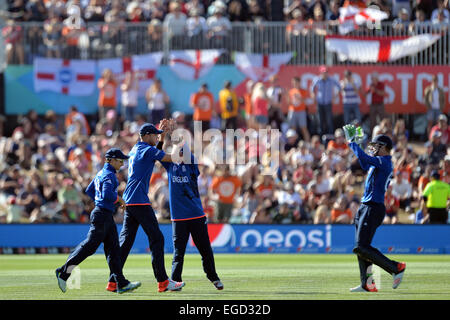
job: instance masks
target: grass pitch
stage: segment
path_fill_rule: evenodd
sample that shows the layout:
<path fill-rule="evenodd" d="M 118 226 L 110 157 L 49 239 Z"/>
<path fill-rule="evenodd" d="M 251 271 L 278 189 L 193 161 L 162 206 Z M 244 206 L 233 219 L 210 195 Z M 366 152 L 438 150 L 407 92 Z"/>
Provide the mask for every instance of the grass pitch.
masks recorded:
<path fill-rule="evenodd" d="M 359 284 L 359 273 L 355 255 L 313 254 L 215 254 L 217 271 L 226 288 L 218 292 L 207 279 L 202 269 L 201 260 L 199 254 L 186 254 L 183 277 L 186 285 L 181 292 L 157 293 L 157 284 L 151 268 L 150 254 L 130 255 L 124 269 L 125 276 L 132 281 L 142 281 L 142 286 L 133 292 L 119 295 L 105 290 L 109 272 L 104 255 L 98 254 L 90 257 L 80 265 L 80 289 L 70 289 L 63 294 L 58 287 L 54 271 L 65 262 L 67 255 L 0 255 L 0 300 L 55 300 L 62 299 L 105 300 L 303 300 L 348 300 L 352 299 L 363 300 L 450 300 L 450 255 L 390 255 L 394 260 L 407 262 L 407 269 L 402 283 L 398 289 L 392 290 L 392 276 L 375 267 L 375 277 L 379 293 L 350 293 L 349 288 Z M 170 277 L 171 255 L 166 255 L 166 269 Z"/>

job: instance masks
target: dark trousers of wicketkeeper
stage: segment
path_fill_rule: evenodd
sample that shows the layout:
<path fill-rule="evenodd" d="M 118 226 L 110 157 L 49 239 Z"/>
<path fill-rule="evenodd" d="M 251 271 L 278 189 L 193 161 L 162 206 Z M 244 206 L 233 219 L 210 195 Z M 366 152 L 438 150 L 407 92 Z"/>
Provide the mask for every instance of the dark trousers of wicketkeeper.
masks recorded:
<path fill-rule="evenodd" d="M 122 267 L 123 267 L 134 243 L 139 226 L 141 225 L 149 240 L 149 246 L 151 253 L 151 259 L 154 276 L 159 283 L 169 279 L 165 269 L 164 256 L 164 237 L 160 229 L 155 213 L 150 205 L 139 205 L 137 206 L 127 206 L 124 215 L 123 225 L 119 236 Z M 109 281 L 113 281 L 111 277 Z"/>
<path fill-rule="evenodd" d="M 208 233 L 206 217 L 202 217 L 202 218 L 178 221 L 173 221 L 172 225 L 174 249 L 174 253 L 172 265 L 172 272 L 171 277 L 173 281 L 182 282 L 182 273 L 185 253 L 188 240 L 190 235 L 202 258 L 203 269 L 207 277 L 211 281 L 220 280 L 216 272 L 214 257 Z"/>
<path fill-rule="evenodd" d="M 66 281 L 74 267 L 78 265 L 88 257 L 94 254 L 103 241 L 105 255 L 110 269 L 111 281 L 117 283 L 119 288 L 126 286 L 129 282 L 124 276 L 122 272 L 122 268 L 119 243 L 117 228 L 113 218 L 113 212 L 96 206 L 90 215 L 90 228 L 86 239 L 77 246 L 69 256 L 66 262 L 59 270 L 61 271 L 61 278 Z"/>
<path fill-rule="evenodd" d="M 367 269 L 370 265 L 375 264 L 391 274 L 397 271 L 397 266 L 398 262 L 389 259 L 385 256 L 377 249 L 371 246 L 371 243 L 377 229 L 383 222 L 385 215 L 385 208 L 384 204 L 373 202 L 361 203 L 355 218 L 355 225 L 356 229 L 355 240 L 356 245 L 353 251 L 358 257 L 358 261 L 360 269 L 360 276 L 362 285 L 366 284 L 367 278 Z"/>

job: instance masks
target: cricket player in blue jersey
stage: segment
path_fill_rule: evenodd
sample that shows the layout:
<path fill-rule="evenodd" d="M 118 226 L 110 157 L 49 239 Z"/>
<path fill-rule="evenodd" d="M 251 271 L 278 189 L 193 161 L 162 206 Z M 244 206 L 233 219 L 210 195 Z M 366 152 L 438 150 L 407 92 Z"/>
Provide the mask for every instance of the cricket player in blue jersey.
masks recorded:
<path fill-rule="evenodd" d="M 392 178 L 393 168 L 390 153 L 393 146 L 392 140 L 387 135 L 379 135 L 373 138 L 368 147 L 369 155 L 362 150 L 359 145 L 362 141 L 364 134 L 360 127 L 357 128 L 353 125 L 347 125 L 343 127 L 345 135 L 350 147 L 358 159 L 363 170 L 368 171 L 363 195 L 360 206 L 355 217 L 355 223 L 356 231 L 355 240 L 356 244 L 353 251 L 357 256 L 360 270 L 360 276 L 361 284 L 354 288 L 350 289 L 351 292 L 378 292 L 372 276 L 372 265 L 375 264 L 380 267 L 393 276 L 393 289 L 395 289 L 400 285 L 406 268 L 406 264 L 402 262 L 397 262 L 389 259 L 377 249 L 370 246 L 376 230 L 382 223 L 384 219 L 386 210 L 384 205 L 385 193 Z"/>
<path fill-rule="evenodd" d="M 134 242 L 139 227 L 141 225 L 148 238 L 151 252 L 153 273 L 158 283 L 158 292 L 173 291 L 184 286 L 184 282 L 176 282 L 169 278 L 165 270 L 164 255 L 164 238 L 159 226 L 154 210 L 153 210 L 148 196 L 150 179 L 156 161 L 172 162 L 171 154 L 167 154 L 163 151 L 156 148 L 158 141 L 158 136 L 160 141 L 164 140 L 165 132 L 156 128 L 153 124 L 147 123 L 141 126 L 140 131 L 140 139 L 133 147 L 129 154 L 128 167 L 128 178 L 126 187 L 123 196 L 126 206 L 124 217 L 123 226 L 119 236 L 120 244 L 122 268 L 125 263 Z M 116 285 L 111 273 L 107 287 L 107 290 L 114 291 Z M 159 126 L 164 129 L 168 119 L 163 119 Z"/>
<path fill-rule="evenodd" d="M 105 155 L 106 159 L 103 169 L 99 171 L 87 188 L 86 192 L 95 202 L 95 207 L 91 213 L 90 218 L 90 228 L 86 239 L 78 245 L 75 249 L 69 256 L 65 264 L 56 270 L 56 276 L 58 281 L 58 285 L 62 292 L 66 292 L 66 282 L 70 275 L 73 269 L 89 256 L 95 253 L 102 242 L 104 243 L 104 250 L 113 280 L 116 285 L 115 292 L 122 293 L 136 289 L 142 284 L 139 282 L 129 282 L 124 276 L 122 272 L 122 268 L 118 235 L 116 225 L 113 219 L 116 204 L 120 204 L 123 209 L 125 204 L 118 194 L 117 189 L 119 182 L 116 176 L 116 172 L 120 169 L 124 161 L 128 156 L 124 155 L 120 149 L 112 148 L 107 151 Z"/>
<path fill-rule="evenodd" d="M 197 179 L 200 173 L 194 157 L 187 146 L 184 142 L 179 142 L 179 155 L 181 159 L 189 159 L 186 163 L 182 160 L 180 163 L 166 162 L 162 161 L 162 164 L 167 171 L 168 176 L 170 215 L 171 213 L 174 250 L 171 278 L 175 281 L 182 281 L 182 274 L 185 252 L 190 234 L 202 258 L 203 269 L 208 279 L 212 282 L 216 289 L 221 290 L 225 287 L 216 273 L 214 257 L 208 233 L 207 220 L 201 201 L 198 189 Z"/>

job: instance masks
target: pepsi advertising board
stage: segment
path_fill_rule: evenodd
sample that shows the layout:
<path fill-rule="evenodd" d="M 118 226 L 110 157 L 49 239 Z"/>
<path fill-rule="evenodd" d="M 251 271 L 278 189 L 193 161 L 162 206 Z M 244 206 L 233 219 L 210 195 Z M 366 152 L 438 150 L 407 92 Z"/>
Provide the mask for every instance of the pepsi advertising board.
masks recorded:
<path fill-rule="evenodd" d="M 215 253 L 328 253 L 332 254 L 351 253 L 354 245 L 354 225 L 262 225 L 208 224 L 210 240 Z M 27 225 L 15 224 L 2 224 L 0 228 L 0 253 L 6 254 L 15 253 L 67 253 L 86 237 L 89 228 L 89 224 L 73 224 L 69 225 L 51 224 L 31 224 Z M 372 244 L 384 253 L 413 254 L 450 254 L 450 225 L 382 225 L 377 231 Z M 147 237 L 141 227 L 137 234 L 131 253 L 149 253 Z M 160 228 L 165 238 L 165 253 L 173 253 L 172 234 L 172 226 L 168 224 L 161 224 Z M 186 253 L 198 253 L 191 238 L 187 247 Z M 103 253 L 103 247 L 101 246 L 96 253 Z M 122 225 L 117 225 L 119 233 Z"/>

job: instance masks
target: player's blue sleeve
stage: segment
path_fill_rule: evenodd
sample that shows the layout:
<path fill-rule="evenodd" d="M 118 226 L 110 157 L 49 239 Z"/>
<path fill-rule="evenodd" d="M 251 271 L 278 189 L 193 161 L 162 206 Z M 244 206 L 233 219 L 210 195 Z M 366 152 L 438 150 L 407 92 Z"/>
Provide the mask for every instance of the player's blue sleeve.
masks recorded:
<path fill-rule="evenodd" d="M 162 150 L 158 149 L 155 147 L 152 146 L 148 148 L 145 153 L 145 159 L 147 159 L 149 161 L 157 161 L 155 160 L 161 161 L 161 159 L 165 156 L 165 152 Z"/>
<path fill-rule="evenodd" d="M 162 166 L 168 171 L 169 171 L 171 167 L 173 164 L 174 163 L 168 162 L 163 162 L 161 161 Z"/>
<path fill-rule="evenodd" d="M 106 176 L 103 181 L 102 186 L 102 199 L 106 202 L 114 203 L 117 201 L 118 195 L 116 190 L 117 186 L 117 181 L 113 181 L 115 177 L 107 176 Z"/>
<path fill-rule="evenodd" d="M 361 166 L 364 170 L 368 170 L 370 166 L 373 166 L 377 168 L 382 168 L 384 165 L 382 160 L 381 157 L 375 157 L 368 155 L 361 149 L 357 143 L 353 142 L 352 141 L 349 145 L 351 149 L 352 149 L 359 161 L 361 165 Z"/>
<path fill-rule="evenodd" d="M 85 190 L 85 192 L 93 201 L 95 198 L 95 182 L 94 184 L 95 179 L 93 179 Z"/>

